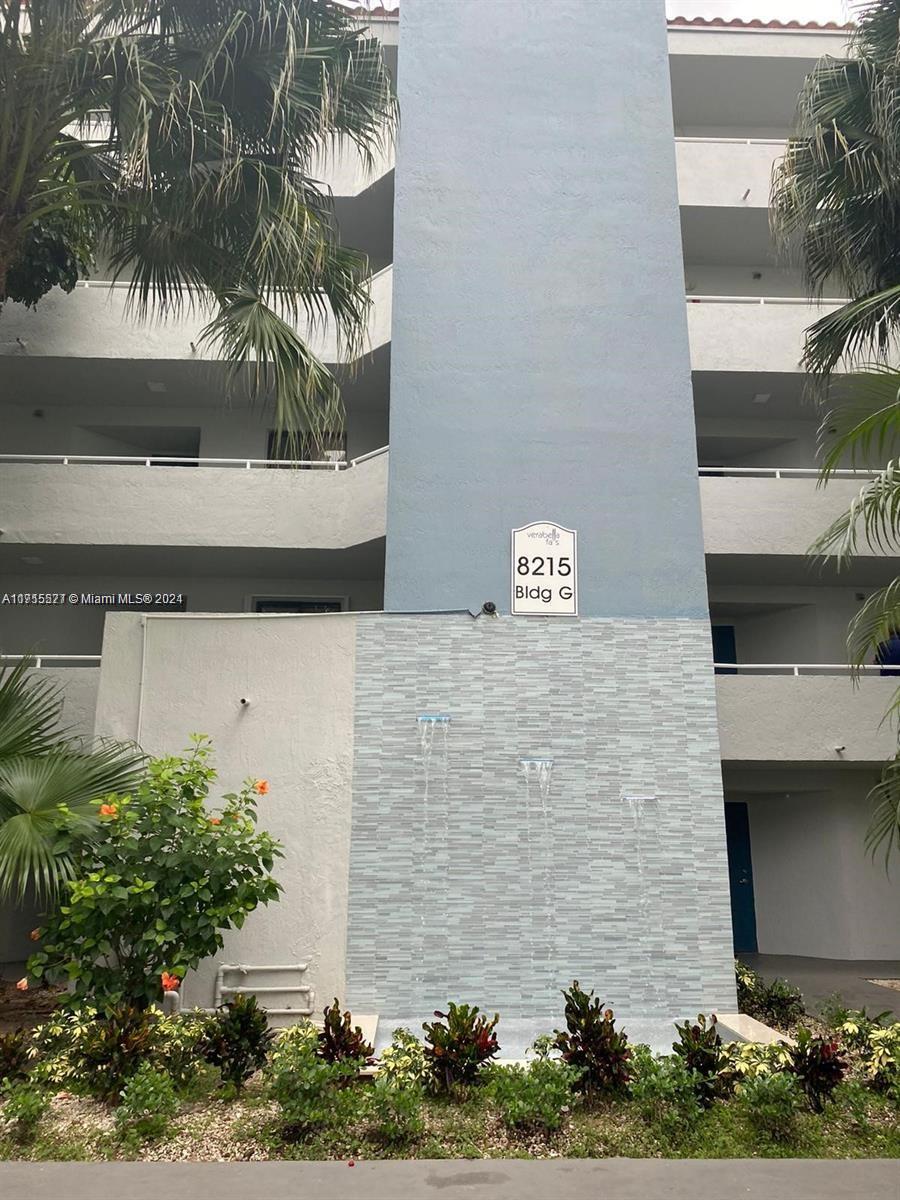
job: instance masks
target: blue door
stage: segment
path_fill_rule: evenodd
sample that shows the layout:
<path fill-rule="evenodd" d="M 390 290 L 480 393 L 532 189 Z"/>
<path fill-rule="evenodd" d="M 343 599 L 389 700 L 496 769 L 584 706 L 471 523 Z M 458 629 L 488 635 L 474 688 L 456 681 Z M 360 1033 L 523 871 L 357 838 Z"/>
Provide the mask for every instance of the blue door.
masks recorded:
<path fill-rule="evenodd" d="M 713 659 L 715 664 L 737 663 L 736 652 L 735 627 L 731 625 L 713 624 L 712 629 Z M 719 665 L 715 669 L 717 674 L 737 674 L 737 670 Z"/>
<path fill-rule="evenodd" d="M 734 950 L 736 954 L 758 952 L 748 809 L 745 802 L 725 802 L 725 818 Z"/>

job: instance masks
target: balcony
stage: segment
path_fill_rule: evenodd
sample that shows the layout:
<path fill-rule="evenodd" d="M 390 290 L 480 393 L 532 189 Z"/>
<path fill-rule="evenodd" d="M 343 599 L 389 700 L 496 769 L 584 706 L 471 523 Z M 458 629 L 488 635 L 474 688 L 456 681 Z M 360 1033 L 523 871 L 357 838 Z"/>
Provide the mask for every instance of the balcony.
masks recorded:
<path fill-rule="evenodd" d="M 784 152 L 785 140 L 726 137 L 676 137 L 676 154 L 679 202 L 683 207 L 727 207 L 768 210 L 773 164 Z"/>
<path fill-rule="evenodd" d="M 803 347 L 805 330 L 825 313 L 838 307 L 845 301 L 837 299 L 817 305 L 795 296 L 755 297 L 719 295 L 689 295 L 687 310 L 692 370 L 708 372 L 792 373 L 800 372 L 799 362 Z"/>
<path fill-rule="evenodd" d="M 88 739 L 93 737 L 95 711 L 100 677 L 100 655 L 43 655 L 34 659 L 35 669 L 43 680 L 51 680 L 59 685 L 62 702 L 60 725 L 74 737 Z M 19 661 L 20 655 L 0 655 L 0 660 L 9 665 Z"/>
<path fill-rule="evenodd" d="M 701 469 L 700 489 L 705 551 L 707 555 L 781 555 L 804 556 L 813 542 L 848 506 L 870 475 L 866 472 L 840 471 L 823 489 L 817 486 L 818 472 L 816 468 L 723 467 Z M 857 558 L 881 558 L 861 541 Z"/>
<path fill-rule="evenodd" d="M 800 763 L 866 765 L 880 764 L 897 751 L 896 731 L 883 719 L 900 681 L 897 677 L 880 677 L 880 668 L 867 668 L 855 688 L 846 666 L 817 664 L 807 666 L 752 664 L 726 667 L 739 673 L 716 676 L 719 733 L 722 760 L 749 763 Z"/>
<path fill-rule="evenodd" d="M 387 449 L 344 463 L 310 464 L 320 469 L 265 469 L 277 465 L 266 460 L 190 459 L 123 460 L 60 456 L 51 461 L 22 461 L 28 456 L 0 456 L 0 522 L 3 544 L 42 545 L 229 547 L 268 549 L 343 549 L 384 537 L 386 524 Z"/>
<path fill-rule="evenodd" d="M 54 288 L 32 312 L 19 304 L 6 304 L 0 314 L 0 356 L 140 360 L 204 361 L 218 357 L 199 343 L 200 334 L 208 319 L 201 313 L 187 311 L 169 322 L 140 322 L 127 312 L 128 284 L 84 280 L 68 295 Z M 390 342 L 393 270 L 386 267 L 371 277 L 371 302 L 365 346 L 366 354 Z M 333 364 L 349 361 L 344 348 L 339 345 L 335 324 L 331 321 L 302 331 L 309 347 L 324 362 Z"/>

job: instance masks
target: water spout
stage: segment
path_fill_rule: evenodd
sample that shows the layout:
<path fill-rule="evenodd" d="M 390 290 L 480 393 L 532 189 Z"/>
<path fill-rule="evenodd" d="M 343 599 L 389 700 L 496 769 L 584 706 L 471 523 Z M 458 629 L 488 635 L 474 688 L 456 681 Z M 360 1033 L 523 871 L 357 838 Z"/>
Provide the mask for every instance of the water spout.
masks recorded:
<path fill-rule="evenodd" d="M 536 976 L 549 971 L 552 977 L 552 962 L 555 949 L 555 928 L 553 896 L 553 837 L 550 792 L 554 762 L 552 758 L 519 758 L 519 765 L 525 780 L 525 809 L 526 867 L 531 886 L 539 888 L 541 916 L 540 924 L 529 941 L 532 973 Z M 532 827 L 533 793 L 535 783 L 539 801 L 538 830 Z M 557 982 L 551 977 L 546 981 L 551 991 Z M 532 847 L 537 836 L 537 846 Z"/>
<path fill-rule="evenodd" d="M 423 777 L 423 783 L 419 861 L 420 869 L 418 908 L 420 915 L 420 929 L 421 947 L 415 958 L 415 980 L 417 988 L 423 988 L 422 968 L 435 950 L 435 935 L 426 928 L 427 896 L 434 897 L 436 888 L 446 890 L 448 886 L 448 815 L 449 801 L 447 775 L 448 733 L 451 717 L 448 713 L 433 712 L 418 714 L 417 719 Z M 432 803 L 432 785 L 433 775 L 437 784 L 436 807 Z"/>

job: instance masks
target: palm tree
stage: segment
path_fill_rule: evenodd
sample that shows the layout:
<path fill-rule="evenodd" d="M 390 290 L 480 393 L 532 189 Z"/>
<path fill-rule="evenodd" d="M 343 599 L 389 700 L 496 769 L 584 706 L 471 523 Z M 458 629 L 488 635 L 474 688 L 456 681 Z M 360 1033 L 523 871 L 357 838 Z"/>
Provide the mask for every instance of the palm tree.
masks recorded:
<path fill-rule="evenodd" d="M 773 177 L 772 225 L 783 251 L 799 254 L 811 298 L 820 298 L 826 283 L 838 284 L 851 299 L 815 322 L 806 332 L 803 361 L 822 411 L 819 439 L 822 485 L 843 465 L 875 471 L 848 508 L 811 546 L 811 553 L 846 567 L 861 543 L 886 554 L 900 554 L 900 374 L 888 360 L 900 323 L 900 0 L 872 0 L 859 15 L 848 59 L 821 58 L 807 78 L 798 100 L 796 129 Z M 848 659 L 857 674 L 900 629 L 900 578 L 872 594 L 851 622 L 848 633 Z M 882 850 L 887 864 L 894 849 L 900 849 L 900 749 L 870 794 L 874 807 L 865 842 L 872 854 Z M 889 709 L 889 717 L 900 718 L 900 690 Z M 850 373 L 834 375 L 841 365 Z"/>
<path fill-rule="evenodd" d="M 900 0 L 872 0 L 859 15 L 847 59 L 822 57 L 808 76 L 798 99 L 795 130 L 774 173 L 771 206 L 773 232 L 784 251 L 799 254 L 811 297 L 820 297 L 826 284 L 836 284 L 851 300 L 815 322 L 807 332 L 803 364 L 814 376 L 828 375 L 841 361 L 858 363 L 885 355 L 900 322 L 900 34 Z"/>
<path fill-rule="evenodd" d="M 24 659 L 14 666 L 0 664 L 0 901 L 22 902 L 29 893 L 40 901 L 52 901 L 74 869 L 68 850 L 70 832 L 89 830 L 96 820 L 95 800 L 113 792 L 124 792 L 136 785 L 145 758 L 136 748 L 110 743 L 86 749 L 59 727 L 62 699 L 57 683 L 30 674 L 31 661 Z"/>
<path fill-rule="evenodd" d="M 369 302 L 366 257 L 339 244 L 330 198 L 311 178 L 312 162 L 342 140 L 352 142 L 367 162 L 392 134 L 396 106 L 377 40 L 364 35 L 351 12 L 330 0 L 0 0 L 0 304 L 8 298 L 34 304 L 54 283 L 71 290 L 94 254 L 102 256 L 113 276 L 130 280 L 129 300 L 137 316 L 176 317 L 188 308 L 204 312 L 203 344 L 225 357 L 254 395 L 271 394 L 280 430 L 332 428 L 340 404 L 337 383 L 295 329 L 300 322 L 316 325 L 333 316 L 341 343 L 352 353 L 360 351 Z"/>

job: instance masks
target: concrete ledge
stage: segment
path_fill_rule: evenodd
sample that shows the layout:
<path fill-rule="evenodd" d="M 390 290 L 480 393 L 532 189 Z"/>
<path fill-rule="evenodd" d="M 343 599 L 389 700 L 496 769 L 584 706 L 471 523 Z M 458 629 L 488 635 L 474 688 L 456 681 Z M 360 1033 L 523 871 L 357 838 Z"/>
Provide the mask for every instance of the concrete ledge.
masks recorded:
<path fill-rule="evenodd" d="M 724 1041 L 732 1040 L 770 1044 L 782 1042 L 788 1045 L 795 1045 L 794 1039 L 745 1014 L 737 1013 L 735 1014 L 717 1014 L 717 1024 Z M 730 1040 L 726 1035 L 731 1033 L 733 1036 Z"/>

